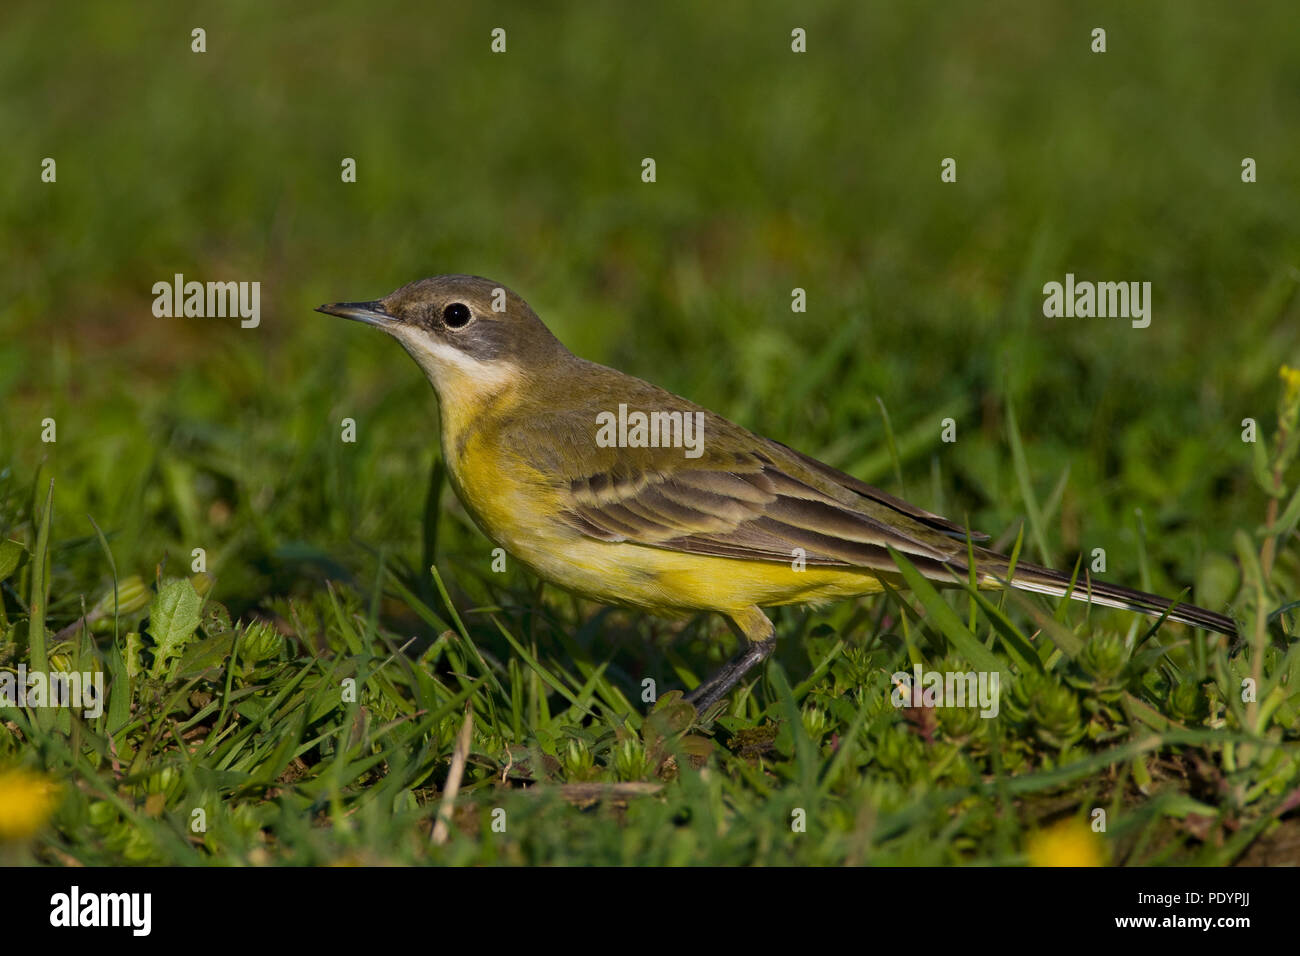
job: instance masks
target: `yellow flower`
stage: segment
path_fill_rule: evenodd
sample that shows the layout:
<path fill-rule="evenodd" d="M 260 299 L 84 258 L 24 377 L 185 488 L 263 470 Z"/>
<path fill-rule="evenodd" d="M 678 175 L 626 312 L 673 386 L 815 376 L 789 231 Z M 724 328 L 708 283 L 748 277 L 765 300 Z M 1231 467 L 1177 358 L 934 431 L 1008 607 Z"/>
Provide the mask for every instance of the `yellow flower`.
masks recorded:
<path fill-rule="evenodd" d="M 59 786 L 44 776 L 19 768 L 6 769 L 0 771 L 0 842 L 25 839 L 33 835 L 41 829 L 59 802 Z"/>
<path fill-rule="evenodd" d="M 1283 365 L 1280 370 L 1280 377 L 1284 384 L 1284 404 L 1290 406 L 1300 401 L 1300 369 L 1296 369 Z"/>
<path fill-rule="evenodd" d="M 1034 866 L 1047 867 L 1094 867 L 1104 865 L 1104 848 L 1101 838 L 1080 820 L 1071 818 L 1035 834 L 1030 838 L 1027 849 L 1029 863 Z"/>

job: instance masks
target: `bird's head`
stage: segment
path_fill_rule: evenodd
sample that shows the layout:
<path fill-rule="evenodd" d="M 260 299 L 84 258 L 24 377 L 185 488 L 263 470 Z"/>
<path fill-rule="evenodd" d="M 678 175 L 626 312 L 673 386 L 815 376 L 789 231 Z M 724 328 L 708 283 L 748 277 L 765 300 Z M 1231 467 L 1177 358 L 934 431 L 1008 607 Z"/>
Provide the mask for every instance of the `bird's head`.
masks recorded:
<path fill-rule="evenodd" d="M 321 305 L 317 311 L 375 325 L 395 337 L 420 365 L 444 402 L 472 404 L 504 388 L 513 387 L 569 354 L 522 298 L 501 284 L 485 278 L 463 275 L 443 275 L 411 282 L 378 300 Z"/>

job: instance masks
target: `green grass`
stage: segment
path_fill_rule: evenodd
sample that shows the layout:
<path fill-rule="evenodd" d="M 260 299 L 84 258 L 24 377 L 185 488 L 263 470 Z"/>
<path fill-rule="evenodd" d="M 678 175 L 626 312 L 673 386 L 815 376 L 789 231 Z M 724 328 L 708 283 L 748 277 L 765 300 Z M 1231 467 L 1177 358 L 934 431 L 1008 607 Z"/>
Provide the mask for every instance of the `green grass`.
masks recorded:
<path fill-rule="evenodd" d="M 0 36 L 1 126 L 0 540 L 0 656 L 0 666 L 102 668 L 110 683 L 103 717 L 0 707 L 0 758 L 61 782 L 58 810 L 32 838 L 0 844 L 0 861 L 63 863 L 1024 863 L 1038 829 L 1107 811 L 1100 853 L 1116 864 L 1297 862 L 1300 741 L 1295 400 L 1280 399 L 1279 366 L 1300 366 L 1299 101 L 1289 4 L 1227 12 L 1210 3 L 1099 4 L 1082 13 L 1017 2 L 979 10 L 950 5 L 686 4 L 615 14 L 572 5 L 432 9 L 412 2 L 366 13 L 325 4 L 283 20 L 252 2 L 208 10 L 19 7 Z M 311 312 L 319 302 L 376 297 L 413 278 L 457 270 L 492 276 L 520 292 L 573 350 L 664 386 L 891 491 L 991 533 L 996 546 L 1067 569 L 1104 547 L 1108 579 L 1232 611 L 1244 626 L 1240 646 L 1117 612 L 1009 595 L 917 592 L 774 613 L 780 644 L 772 662 L 701 724 L 668 692 L 694 685 L 736 648 L 717 617 L 672 621 L 581 603 L 508 564 L 504 573 L 444 481 L 432 390 L 385 336 Z M 968 668 L 1005 672 L 1000 717 L 894 708 L 892 672 Z M 262 324 L 152 317 L 150 287 L 179 271 L 188 278 L 262 281 Z M 1153 323 L 1043 318 L 1041 286 L 1064 276 L 1153 282 Z M 472 740 L 446 841 L 429 838 L 468 706 Z M 1108 53 L 1089 53 L 1089 30 L 1107 27 Z M 808 29 L 809 53 L 789 52 L 791 27 Z M 488 53 L 494 26 L 508 29 L 508 53 Z M 358 159 L 358 183 L 339 182 L 342 157 Z M 958 158 L 958 182 L 938 181 L 944 156 Z M 207 29 L 208 53 L 189 52 L 192 27 Z M 1258 160 L 1259 182 L 1240 182 L 1242 157 Z M 45 156 L 57 159 L 58 183 L 38 181 Z M 657 183 L 639 181 L 644 156 L 657 159 Z M 1242 443 L 1244 418 L 1258 420 L 1260 443 Z M 794 287 L 807 290 L 808 312 L 789 311 Z M 191 572 L 193 548 L 205 549 L 207 574 Z M 356 420 L 357 442 L 340 441 L 342 419 Z"/>

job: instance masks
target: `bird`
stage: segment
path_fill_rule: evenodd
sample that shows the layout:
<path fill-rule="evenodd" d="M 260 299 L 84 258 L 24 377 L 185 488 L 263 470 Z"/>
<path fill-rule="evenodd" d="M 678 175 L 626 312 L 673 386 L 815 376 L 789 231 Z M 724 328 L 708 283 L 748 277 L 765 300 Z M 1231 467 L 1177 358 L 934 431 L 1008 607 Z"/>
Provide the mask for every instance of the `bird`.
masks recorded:
<path fill-rule="evenodd" d="M 1075 587 L 1071 577 L 1048 567 L 1017 561 L 975 542 L 989 539 L 965 528 L 641 379 L 579 357 L 568 350 L 521 297 L 497 281 L 454 273 L 414 281 L 377 300 L 325 304 L 316 311 L 376 326 L 397 340 L 424 373 L 438 396 L 442 455 L 453 490 L 483 533 L 541 578 L 594 601 L 663 614 L 720 612 L 742 638 L 739 653 L 684 696 L 701 712 L 723 698 L 776 648 L 775 626 L 762 608 L 786 605 L 818 605 L 906 586 L 894 554 L 901 554 L 928 580 L 949 588 L 974 578 L 980 589 L 1008 587 L 1133 611 L 1232 636 L 1237 627 L 1229 616 L 1095 579 Z"/>

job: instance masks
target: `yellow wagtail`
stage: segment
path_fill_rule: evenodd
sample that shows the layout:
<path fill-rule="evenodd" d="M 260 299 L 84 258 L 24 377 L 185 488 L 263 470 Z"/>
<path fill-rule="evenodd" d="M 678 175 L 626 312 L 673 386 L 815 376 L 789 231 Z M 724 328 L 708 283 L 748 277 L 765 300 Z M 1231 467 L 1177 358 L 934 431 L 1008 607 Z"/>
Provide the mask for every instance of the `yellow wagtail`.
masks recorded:
<path fill-rule="evenodd" d="M 972 548 L 978 585 L 995 589 L 1008 582 L 1009 558 L 967 541 L 967 530 L 642 380 L 577 357 L 565 348 L 521 298 L 499 284 L 480 277 L 445 275 L 410 283 L 380 300 L 322 305 L 319 311 L 379 326 L 402 343 L 436 389 L 440 408 L 442 446 L 452 486 L 484 533 L 544 579 L 598 601 L 666 612 L 713 610 L 726 615 L 747 641 L 738 655 L 688 696 L 701 710 L 719 699 L 775 648 L 774 629 L 763 606 L 813 603 L 881 592 L 882 581 L 903 585 L 889 547 L 904 555 L 928 579 L 949 587 L 970 576 L 968 547 Z M 1092 581 L 1073 590 L 1069 576 L 1047 568 L 1019 562 L 1009 583 L 1019 589 L 1147 613 L 1233 636 L 1235 623 L 1224 615 L 1120 586 Z"/>

